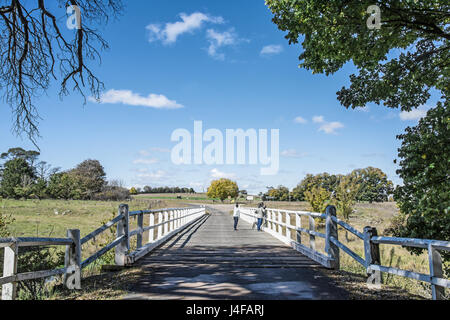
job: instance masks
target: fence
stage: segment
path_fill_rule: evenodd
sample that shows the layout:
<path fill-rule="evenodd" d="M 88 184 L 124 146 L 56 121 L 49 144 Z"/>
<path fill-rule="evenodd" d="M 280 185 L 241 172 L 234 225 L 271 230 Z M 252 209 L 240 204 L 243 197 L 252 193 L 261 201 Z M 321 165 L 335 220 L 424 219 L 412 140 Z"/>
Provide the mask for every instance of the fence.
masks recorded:
<path fill-rule="evenodd" d="M 378 236 L 376 228 L 372 227 L 364 227 L 363 234 L 345 222 L 336 217 L 336 207 L 328 206 L 325 214 L 300 211 L 294 211 L 279 209 L 266 209 L 267 215 L 265 219 L 267 226 L 262 229 L 268 233 L 327 268 L 334 269 L 340 269 L 339 257 L 341 249 L 347 254 L 363 266 L 367 271 L 369 285 L 378 289 L 381 285 L 383 272 L 426 282 L 431 284 L 433 300 L 440 300 L 444 298 L 444 288 L 450 288 L 450 280 L 444 279 L 440 251 L 450 251 L 450 242 L 444 241 L 407 238 L 384 237 Z M 387 244 L 428 249 L 430 274 L 424 274 L 381 265 L 379 244 Z M 348 231 L 364 242 L 364 257 L 361 257 L 344 244 L 338 240 L 338 225 Z M 257 208 L 241 208 L 241 219 L 251 223 L 255 222 Z M 325 238 L 325 250 L 324 254 L 316 250 L 316 237 Z M 325 233 L 316 232 L 316 219 L 325 220 Z M 302 244 L 302 233 L 309 235 L 309 246 Z M 302 226 L 301 216 L 308 217 L 308 229 Z M 295 217 L 295 225 L 291 224 L 291 216 Z M 293 235 L 296 240 L 291 239 Z"/>
<path fill-rule="evenodd" d="M 0 279 L 0 285 L 2 285 L 2 300 L 12 300 L 16 298 L 17 282 L 60 275 L 64 275 L 64 285 L 70 289 L 81 289 L 81 270 L 115 247 L 115 263 L 120 266 L 128 265 L 133 263 L 178 233 L 203 217 L 206 213 L 205 207 L 177 208 L 137 211 L 129 212 L 128 205 L 120 205 L 117 217 L 81 239 L 79 230 L 67 230 L 67 238 L 12 238 L 0 239 L 0 248 L 5 248 L 4 257 L 3 275 Z M 41 247 L 43 246 L 66 246 L 65 259 L 65 267 L 58 269 L 24 273 L 17 274 L 17 260 L 20 247 Z M 117 238 L 84 261 L 81 261 L 82 245 L 92 240 L 117 224 Z M 137 237 L 137 249 L 130 253 L 130 239 L 133 235 Z M 129 217 L 137 217 L 137 229 L 129 230 Z M 149 215 L 149 226 L 144 226 L 144 215 Z M 148 237 L 144 246 L 143 234 L 148 230 Z"/>

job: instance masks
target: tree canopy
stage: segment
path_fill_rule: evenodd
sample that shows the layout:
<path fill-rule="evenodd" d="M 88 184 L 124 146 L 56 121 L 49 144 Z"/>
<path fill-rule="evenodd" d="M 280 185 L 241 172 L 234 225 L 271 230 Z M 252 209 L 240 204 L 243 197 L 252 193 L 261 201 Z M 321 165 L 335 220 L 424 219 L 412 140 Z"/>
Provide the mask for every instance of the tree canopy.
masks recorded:
<path fill-rule="evenodd" d="M 397 236 L 418 238 L 435 239 L 450 241 L 450 115 L 449 105 L 439 103 L 437 107 L 429 111 L 426 117 L 422 118 L 416 127 L 408 127 L 404 133 L 397 137 L 403 141 L 399 150 L 400 168 L 397 172 L 404 182 L 404 186 L 399 186 L 395 192 L 395 198 L 404 217 L 404 222 L 398 226 L 394 232 Z M 450 261 L 450 254 L 443 252 L 446 262 Z M 422 252 L 415 248 L 414 252 Z M 450 272 L 449 264 L 446 272 Z"/>
<path fill-rule="evenodd" d="M 449 94 L 450 58 L 450 34 L 449 30 L 450 4 L 447 0 L 429 0 L 425 1 L 371 0 L 353 1 L 331 0 L 265 0 L 274 15 L 273 20 L 280 30 L 287 31 L 286 39 L 292 44 L 302 41 L 303 51 L 300 56 L 300 67 L 308 69 L 315 73 L 333 74 L 350 61 L 354 63 L 360 74 L 350 76 L 350 87 L 344 87 L 337 93 L 339 102 L 347 108 L 365 107 L 367 103 L 372 102 L 392 108 L 400 108 L 405 111 L 409 111 L 422 105 L 428 101 L 431 90 L 436 89 L 448 98 Z M 372 5 L 377 5 L 381 11 L 381 28 L 377 30 L 368 28 L 367 24 L 370 14 L 367 10 Z"/>
<path fill-rule="evenodd" d="M 228 179 L 223 178 L 221 179 L 212 181 L 210 186 L 207 191 L 207 196 L 210 198 L 217 198 L 221 200 L 222 201 L 228 198 L 228 197 L 235 198 L 238 196 L 239 189 L 237 183 Z"/>

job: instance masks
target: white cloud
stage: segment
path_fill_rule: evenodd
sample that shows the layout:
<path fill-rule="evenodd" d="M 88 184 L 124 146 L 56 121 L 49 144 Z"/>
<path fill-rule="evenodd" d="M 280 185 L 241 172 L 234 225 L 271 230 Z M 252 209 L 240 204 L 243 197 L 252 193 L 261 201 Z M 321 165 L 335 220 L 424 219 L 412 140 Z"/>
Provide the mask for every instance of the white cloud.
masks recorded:
<path fill-rule="evenodd" d="M 142 106 L 160 109 L 177 109 L 185 107 L 173 100 L 169 100 L 166 96 L 157 94 L 151 94 L 146 97 L 144 97 L 138 94 L 134 93 L 130 90 L 117 90 L 111 89 L 101 95 L 99 103 L 104 104 L 117 104 L 121 103 L 126 105 L 137 106 Z M 95 98 L 91 97 L 88 99 L 93 102 L 97 102 Z"/>
<path fill-rule="evenodd" d="M 141 180 L 146 180 L 150 179 L 155 180 L 159 180 L 166 177 L 166 172 L 162 171 L 163 170 L 159 170 L 155 172 L 144 173 L 138 174 L 137 177 Z"/>
<path fill-rule="evenodd" d="M 170 44 L 176 42 L 179 36 L 185 33 L 191 33 L 196 30 L 201 28 L 205 22 L 213 23 L 218 24 L 224 23 L 224 19 L 221 17 L 214 17 L 200 12 L 196 12 L 189 15 L 184 13 L 180 13 L 181 20 L 173 23 L 166 23 L 163 28 L 158 24 L 149 24 L 146 28 L 149 32 L 149 42 L 152 42 L 160 40 L 165 44 Z"/>
<path fill-rule="evenodd" d="M 263 47 L 260 53 L 262 55 L 273 55 L 281 53 L 283 51 L 283 47 L 280 45 L 268 45 Z"/>
<path fill-rule="evenodd" d="M 342 123 L 338 122 L 326 122 L 320 126 L 319 131 L 322 131 L 326 133 L 327 134 L 334 134 L 338 133 L 335 131 L 338 129 L 344 128 L 344 126 Z"/>
<path fill-rule="evenodd" d="M 226 178 L 231 179 L 236 177 L 236 175 L 232 173 L 228 173 L 222 172 L 215 168 L 216 169 L 212 169 L 210 172 L 212 178 Z"/>
<path fill-rule="evenodd" d="M 142 159 L 137 159 L 133 161 L 133 164 L 138 164 L 149 165 L 154 164 L 159 162 L 159 160 L 155 158 L 147 159 L 146 159 L 140 158 Z"/>
<path fill-rule="evenodd" d="M 313 120 L 314 123 L 323 123 L 324 121 L 324 117 L 322 116 L 314 116 L 312 120 Z"/>
<path fill-rule="evenodd" d="M 299 116 L 300 117 L 296 117 L 294 120 L 295 123 L 302 124 L 306 124 L 307 122 L 307 120 Z"/>
<path fill-rule="evenodd" d="M 294 149 L 289 149 L 281 152 L 281 156 L 289 158 L 302 158 L 308 156 L 308 153 L 304 152 L 305 153 L 299 153 Z"/>
<path fill-rule="evenodd" d="M 314 123 L 319 124 L 320 124 L 319 131 L 321 131 L 327 134 L 336 134 L 338 129 L 344 128 L 345 126 L 340 122 L 335 121 L 335 122 L 326 122 L 324 116 L 314 116 L 312 120 L 313 120 Z"/>
<path fill-rule="evenodd" d="M 237 42 L 238 38 L 233 29 L 222 33 L 217 31 L 213 29 L 207 29 L 207 37 L 210 44 L 208 48 L 208 54 L 212 57 L 219 60 L 224 60 L 226 56 L 222 53 L 219 53 L 218 50 L 222 47 L 226 46 L 233 45 Z"/>
<path fill-rule="evenodd" d="M 426 106 L 422 106 L 418 108 L 408 112 L 406 111 L 402 111 L 399 115 L 400 119 L 403 121 L 416 121 L 426 116 L 427 112 L 432 108 L 427 106 Z"/>

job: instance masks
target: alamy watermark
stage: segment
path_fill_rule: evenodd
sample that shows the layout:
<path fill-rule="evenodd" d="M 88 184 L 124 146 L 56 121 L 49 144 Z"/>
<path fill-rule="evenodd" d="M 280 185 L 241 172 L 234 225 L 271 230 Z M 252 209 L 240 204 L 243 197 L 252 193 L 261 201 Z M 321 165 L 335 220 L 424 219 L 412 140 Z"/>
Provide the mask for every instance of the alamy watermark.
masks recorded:
<path fill-rule="evenodd" d="M 81 11 L 79 7 L 75 5 L 71 5 L 67 7 L 67 11 L 66 11 L 69 16 L 67 20 L 66 25 L 69 30 L 72 30 L 77 29 L 77 30 L 81 29 L 82 25 L 81 24 Z"/>
<path fill-rule="evenodd" d="M 377 29 L 377 30 L 381 29 L 381 10 L 379 6 L 375 5 L 368 6 L 367 13 L 371 14 L 367 21 L 367 26 L 370 30 Z"/>
<path fill-rule="evenodd" d="M 260 175 L 277 175 L 279 168 L 279 129 L 270 129 L 270 155 L 269 152 L 269 142 L 268 129 L 249 129 L 245 131 L 242 129 L 226 129 L 225 135 L 219 129 L 209 129 L 203 132 L 203 121 L 194 121 L 194 131 L 193 135 L 188 129 L 177 129 L 171 134 L 171 142 L 179 142 L 172 148 L 171 155 L 171 159 L 174 164 L 179 165 L 189 165 L 193 164 L 198 165 L 232 165 L 236 164 L 241 165 L 257 165 L 266 166 L 260 168 Z"/>

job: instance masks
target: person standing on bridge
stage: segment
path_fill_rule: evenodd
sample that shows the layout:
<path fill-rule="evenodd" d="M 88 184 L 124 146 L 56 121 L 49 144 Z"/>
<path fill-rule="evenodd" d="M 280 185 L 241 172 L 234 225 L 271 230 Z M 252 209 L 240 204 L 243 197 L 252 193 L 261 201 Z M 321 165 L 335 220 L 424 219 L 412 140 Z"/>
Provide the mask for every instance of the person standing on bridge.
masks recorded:
<path fill-rule="evenodd" d="M 237 231 L 238 222 L 240 217 L 240 213 L 239 204 L 236 203 L 236 207 L 235 205 L 233 214 L 234 222 L 234 230 Z"/>
<path fill-rule="evenodd" d="M 258 206 L 258 209 L 256 210 L 257 226 L 257 230 L 260 231 L 261 231 L 261 228 L 265 214 L 264 204 L 262 203 L 261 202 Z"/>

